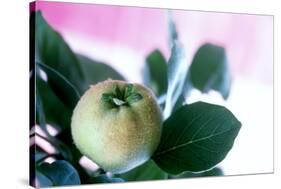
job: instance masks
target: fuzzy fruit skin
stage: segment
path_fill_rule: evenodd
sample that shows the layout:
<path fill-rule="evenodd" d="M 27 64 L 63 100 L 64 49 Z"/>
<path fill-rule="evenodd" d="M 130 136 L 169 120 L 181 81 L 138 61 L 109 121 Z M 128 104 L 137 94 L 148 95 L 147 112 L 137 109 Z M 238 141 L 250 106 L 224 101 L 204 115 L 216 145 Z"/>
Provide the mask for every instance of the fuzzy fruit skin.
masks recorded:
<path fill-rule="evenodd" d="M 75 108 L 72 116 L 71 129 L 73 140 L 79 150 L 90 159 L 92 160 L 105 170 L 114 173 L 121 173 L 126 172 L 140 165 L 149 160 L 160 142 L 162 126 L 162 116 L 161 111 L 156 101 L 154 94 L 147 88 L 139 84 L 133 84 L 135 91 L 142 95 L 142 99 L 127 106 L 113 107 L 107 102 L 102 101 L 101 97 L 103 93 L 113 93 L 116 85 L 123 88 L 128 84 L 126 82 L 115 80 L 107 80 L 90 87 L 81 98 Z"/>

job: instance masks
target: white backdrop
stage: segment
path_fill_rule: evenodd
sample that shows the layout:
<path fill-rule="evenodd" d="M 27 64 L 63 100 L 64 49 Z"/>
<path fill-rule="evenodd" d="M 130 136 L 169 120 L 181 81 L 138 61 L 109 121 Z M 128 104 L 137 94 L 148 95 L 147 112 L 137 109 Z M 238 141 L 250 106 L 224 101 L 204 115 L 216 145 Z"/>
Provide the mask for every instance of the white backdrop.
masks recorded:
<path fill-rule="evenodd" d="M 29 104 L 28 83 L 29 76 L 28 69 L 28 1 L 5 0 L 7 1 L 1 1 L 0 12 L 0 49 L 1 65 L 0 84 L 1 88 L 0 109 L 1 114 L 0 119 L 0 124 L 2 129 L 0 133 L 1 146 L 0 161 L 0 184 L 1 188 L 28 188 L 28 149 L 29 145 L 28 132 L 28 123 L 29 119 L 28 108 Z M 160 181 L 123 184 L 84 186 L 83 188 L 128 188 L 132 187 L 137 188 L 151 187 L 174 188 L 201 188 L 205 187 L 212 188 L 236 188 L 240 187 L 263 188 L 269 187 L 274 188 L 268 184 L 274 184 L 276 189 L 281 168 L 278 159 L 280 159 L 280 130 L 278 126 L 280 123 L 280 117 L 278 117 L 278 112 L 280 115 L 280 101 L 278 97 L 280 94 L 280 67 L 278 64 L 280 61 L 280 44 L 281 23 L 280 22 L 281 16 L 278 9 L 279 5 L 273 0 L 262 0 L 253 2 L 252 0 L 240 0 L 232 1 L 216 0 L 208 1 L 198 0 L 194 1 L 170 0 L 166 0 L 164 4 L 162 0 L 89 0 L 73 0 L 70 2 L 84 2 L 138 6 L 151 7 L 160 7 L 167 8 L 214 11 L 262 14 L 271 14 L 275 15 L 275 67 L 275 101 L 274 105 L 275 111 L 275 162 L 275 174 L 243 176 L 238 176 L 177 180 L 173 180 L 168 182 Z"/>

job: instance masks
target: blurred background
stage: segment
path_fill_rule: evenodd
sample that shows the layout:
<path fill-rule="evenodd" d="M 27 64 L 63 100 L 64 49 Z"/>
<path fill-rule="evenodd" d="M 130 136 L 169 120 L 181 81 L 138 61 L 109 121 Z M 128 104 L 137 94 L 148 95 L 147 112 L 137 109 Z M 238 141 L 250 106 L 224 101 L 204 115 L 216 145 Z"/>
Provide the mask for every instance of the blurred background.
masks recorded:
<path fill-rule="evenodd" d="M 233 147 L 226 158 L 218 165 L 226 175 L 261 173 L 273 172 L 273 20 L 273 16 L 220 13 L 194 11 L 172 10 L 173 15 L 178 31 L 180 40 L 184 45 L 187 56 L 187 64 L 190 64 L 195 52 L 203 43 L 210 42 L 225 47 L 233 81 L 230 95 L 227 101 L 223 100 L 221 96 L 215 91 L 208 94 L 202 94 L 198 90 L 193 90 L 187 100 L 188 104 L 199 100 L 223 105 L 230 109 L 242 123 L 242 127 Z M 121 73 L 126 79 L 132 82 L 142 82 L 142 72 L 147 55 L 155 49 L 161 49 L 167 61 L 169 57 L 167 14 L 166 10 L 162 9 L 110 6 L 87 4 L 78 4 L 51 2 L 38 1 L 35 8 L 41 11 L 48 23 L 61 34 L 74 51 L 88 56 L 96 60 L 106 62 Z"/>

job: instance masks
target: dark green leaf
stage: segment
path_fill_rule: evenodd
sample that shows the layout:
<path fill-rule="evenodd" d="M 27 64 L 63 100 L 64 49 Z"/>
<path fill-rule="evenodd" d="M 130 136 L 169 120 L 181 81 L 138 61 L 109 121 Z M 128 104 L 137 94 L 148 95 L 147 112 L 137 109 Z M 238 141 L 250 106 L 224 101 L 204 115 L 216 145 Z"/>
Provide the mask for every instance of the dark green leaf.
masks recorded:
<path fill-rule="evenodd" d="M 208 93 L 212 89 L 220 92 L 224 99 L 228 98 L 230 92 L 231 82 L 231 78 L 228 67 L 226 54 L 224 48 L 219 46 L 208 43 L 206 43 L 199 48 L 196 53 L 193 59 L 192 63 L 190 67 L 190 79 L 194 87 L 198 89 L 204 93 Z"/>
<path fill-rule="evenodd" d="M 89 86 L 105 80 L 109 79 L 109 78 L 117 80 L 125 80 L 124 77 L 111 67 L 108 65 L 104 63 L 95 61 L 85 56 L 78 54 L 76 54 L 77 57 L 80 63 L 85 79 L 86 84 L 85 87 L 86 90 Z"/>
<path fill-rule="evenodd" d="M 82 71 L 79 65 L 77 58 L 70 48 L 64 40 L 62 36 L 57 32 L 47 23 L 43 17 L 41 11 L 37 11 L 35 19 L 36 22 L 35 27 L 35 43 L 36 51 L 35 55 L 37 60 L 38 61 L 47 65 L 63 75 L 64 77 L 78 89 L 80 93 L 82 93 L 83 83 L 84 80 Z"/>
<path fill-rule="evenodd" d="M 36 179 L 38 180 L 40 187 L 48 187 L 53 186 L 53 184 L 51 180 L 46 176 L 38 170 L 36 170 Z"/>
<path fill-rule="evenodd" d="M 121 174 L 117 175 L 117 176 L 122 178 L 127 181 L 139 181 L 156 180 L 161 180 L 166 179 L 168 175 L 163 171 L 155 164 L 153 160 L 150 160 L 142 165 L 128 172 Z"/>
<path fill-rule="evenodd" d="M 68 145 L 67 145 L 63 142 L 54 137 L 53 137 L 49 139 L 50 143 L 56 148 L 65 160 L 71 161 L 73 160 L 73 156 L 71 150 Z"/>
<path fill-rule="evenodd" d="M 49 134 L 47 129 L 46 128 L 46 123 L 50 123 L 57 127 L 61 129 L 66 129 L 64 128 L 68 126 L 71 115 L 71 112 L 66 108 L 63 107 L 65 106 L 59 106 L 63 104 L 56 98 L 56 96 L 51 92 L 53 91 L 47 87 L 49 87 L 36 73 L 36 123 L 40 125 L 40 127 L 44 130 L 48 137 L 44 137 L 44 140 L 47 140 L 50 144 L 54 146 L 65 159 L 70 160 L 72 159 L 72 155 L 70 149 L 62 142 Z M 55 113 L 58 111 L 63 111 L 61 110 L 66 110 L 57 114 Z M 62 109 L 57 110 L 58 108 L 59 107 Z"/>
<path fill-rule="evenodd" d="M 91 177 L 93 178 L 89 179 L 88 183 L 116 183 L 123 182 L 125 181 L 121 178 L 113 178 L 109 177 L 106 175 L 98 175 L 100 176 Z"/>
<path fill-rule="evenodd" d="M 40 93 L 40 91 L 38 87 L 36 87 L 36 105 L 35 103 L 36 111 L 36 118 L 35 123 L 39 125 L 43 130 L 47 132 L 46 125 L 46 121 L 45 112 L 43 104 Z M 36 83 L 40 82 L 39 76 L 38 78 L 36 73 L 36 80 L 39 80 Z"/>
<path fill-rule="evenodd" d="M 37 98 L 36 105 L 36 123 L 42 126 L 42 122 L 45 126 L 45 122 L 50 124 L 61 130 L 70 127 L 70 121 L 72 113 L 72 110 L 69 108 L 63 103 L 61 101 L 54 93 L 52 89 L 50 87 L 45 81 L 40 78 L 38 74 L 36 74 L 36 100 Z M 41 118 L 37 116 L 40 114 Z M 42 120 L 40 121 L 39 119 L 44 119 L 44 121 Z M 44 118 L 41 116 L 44 115 Z"/>
<path fill-rule="evenodd" d="M 63 157 L 68 160 L 72 160 L 72 155 L 70 150 L 65 144 L 49 134 L 46 128 L 46 123 L 50 123 L 57 127 L 61 129 L 66 129 L 64 128 L 68 126 L 71 115 L 71 111 L 65 108 L 63 108 L 65 106 L 61 106 L 59 105 L 63 105 L 56 97 L 48 87 L 49 87 L 36 73 L 36 123 L 40 125 L 40 127 L 44 130 L 48 137 L 44 137 L 44 140 L 47 140 L 50 144 L 54 146 Z M 64 110 L 66 111 L 61 112 L 59 111 Z M 57 110 L 58 108 L 62 108 L 61 109 Z M 45 95 L 40 95 L 43 93 Z"/>
<path fill-rule="evenodd" d="M 74 86 L 62 75 L 47 65 L 39 63 L 37 63 L 42 70 L 47 74 L 48 78 L 48 82 L 50 86 L 53 90 L 54 92 L 64 104 L 70 108 L 70 109 L 74 109 L 74 108 L 78 101 L 80 97 L 79 93 L 78 92 Z"/>
<path fill-rule="evenodd" d="M 185 172 L 179 175 L 173 176 L 170 177 L 172 178 L 187 178 L 202 177 L 209 176 L 207 177 L 212 176 L 222 176 L 223 174 L 223 172 L 221 168 L 215 167 L 217 168 L 214 168 L 210 170 L 198 173 L 189 172 Z"/>
<path fill-rule="evenodd" d="M 56 138 L 52 136 L 47 132 L 46 131 L 47 136 L 46 137 L 41 135 L 37 133 L 36 132 L 36 136 L 37 136 L 48 142 L 54 147 L 56 148 L 59 154 L 60 155 L 65 159 L 71 161 L 72 161 L 73 158 L 72 155 L 71 151 L 67 145 L 66 145 L 62 142 Z"/>
<path fill-rule="evenodd" d="M 78 173 L 75 169 L 71 164 L 64 160 L 59 160 L 57 161 L 56 161 L 51 164 L 47 163 L 43 163 L 39 165 L 40 166 L 36 168 L 40 171 L 38 172 L 40 172 L 52 182 L 53 186 L 57 186 L 74 185 L 79 185 L 80 183 L 80 179 Z"/>
<path fill-rule="evenodd" d="M 211 168 L 223 160 L 233 145 L 235 139 L 240 129 L 241 124 L 230 111 L 223 107 L 202 102 L 199 102 L 188 105 L 186 105 L 180 108 L 174 113 L 164 122 L 161 141 L 158 148 L 153 157 L 158 166 L 170 174 L 178 174 L 185 171 L 189 171 L 196 172 L 206 170 Z"/>
<path fill-rule="evenodd" d="M 72 166 L 76 169 L 79 174 L 81 183 L 84 184 L 89 178 L 89 173 L 87 169 L 83 168 L 80 164 L 80 160 L 83 155 L 81 153 L 77 148 L 73 142 L 72 141 L 71 133 L 69 130 L 69 133 L 66 133 L 66 130 L 64 133 L 68 134 L 71 136 L 67 137 L 67 141 L 70 140 L 71 140 L 71 144 L 67 146 L 70 148 L 73 157 L 71 162 Z M 67 143 L 66 141 L 63 142 Z"/>
<path fill-rule="evenodd" d="M 36 162 L 40 161 L 48 156 L 48 154 L 44 152 L 38 151 L 36 151 L 35 154 L 35 162 Z"/>
<path fill-rule="evenodd" d="M 167 67 L 167 63 L 164 57 L 161 52 L 157 49 L 150 53 L 146 59 L 146 63 L 144 71 L 144 82 L 148 87 L 152 89 L 157 96 L 161 95 L 165 93 L 166 93 L 168 84 Z"/>

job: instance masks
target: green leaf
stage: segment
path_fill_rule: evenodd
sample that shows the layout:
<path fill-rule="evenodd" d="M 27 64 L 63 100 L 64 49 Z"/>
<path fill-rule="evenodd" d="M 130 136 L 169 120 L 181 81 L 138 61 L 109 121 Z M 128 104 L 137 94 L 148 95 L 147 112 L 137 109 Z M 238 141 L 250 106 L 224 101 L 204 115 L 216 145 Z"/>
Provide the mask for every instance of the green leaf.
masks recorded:
<path fill-rule="evenodd" d="M 46 177 L 52 182 L 53 186 L 59 186 L 74 185 L 78 185 L 80 184 L 80 180 L 78 172 L 75 169 L 71 164 L 64 160 L 57 160 L 51 164 L 47 163 L 43 163 L 38 166 L 37 169 L 38 173 L 40 173 L 44 175 Z"/>
<path fill-rule="evenodd" d="M 41 161 L 41 160 L 46 158 L 48 155 L 47 153 L 39 151 L 36 151 L 35 154 L 35 162 Z"/>
<path fill-rule="evenodd" d="M 40 125 L 41 128 L 45 131 L 47 131 L 46 126 L 46 121 L 45 112 L 41 97 L 39 88 L 37 86 L 36 88 L 36 96 L 35 94 L 36 100 L 36 105 L 35 103 L 36 110 L 36 114 L 35 123 L 39 125 Z M 38 78 L 36 73 L 36 81 L 37 79 L 40 82 L 39 76 Z"/>
<path fill-rule="evenodd" d="M 159 96 L 165 93 L 166 93 L 168 84 L 167 67 L 167 63 L 164 57 L 160 51 L 160 50 L 157 49 L 150 53 L 146 59 L 146 63 L 144 71 L 144 81 L 145 85 L 146 85 L 153 90 L 156 95 Z"/>
<path fill-rule="evenodd" d="M 73 157 L 71 151 L 67 145 L 66 145 L 62 142 L 56 138 L 52 136 L 46 132 L 47 136 L 46 137 L 41 135 L 37 133 L 36 132 L 36 136 L 37 136 L 48 142 L 54 147 L 56 148 L 59 153 L 62 157 L 63 158 L 67 160 L 72 161 L 73 159 Z"/>
<path fill-rule="evenodd" d="M 66 145 L 62 142 L 49 134 L 46 128 L 46 123 L 50 123 L 55 126 L 62 130 L 67 128 L 68 127 L 69 127 L 71 115 L 71 111 L 63 106 L 63 105 L 56 97 L 48 87 L 49 87 L 36 73 L 36 123 L 40 125 L 40 127 L 44 130 L 47 135 L 48 136 L 43 138 L 49 142 L 49 143 L 55 147 L 62 156 L 64 158 L 68 160 L 72 160 L 72 155 L 70 150 L 67 145 Z"/>
<path fill-rule="evenodd" d="M 158 166 L 170 174 L 178 174 L 185 171 L 197 172 L 206 170 L 213 167 L 224 159 L 232 147 L 235 139 L 240 129 L 241 124 L 229 110 L 221 106 L 201 102 L 197 102 L 192 104 L 183 106 L 174 113 L 164 122 L 161 141 L 158 148 L 153 157 Z"/>
<path fill-rule="evenodd" d="M 72 113 L 72 110 L 69 108 L 63 103 L 61 101 L 50 87 L 37 73 L 36 76 L 36 100 L 37 98 L 36 105 L 36 123 L 40 125 L 41 126 L 40 122 L 39 118 L 45 120 L 41 120 L 41 124 L 43 121 L 45 126 L 45 122 L 48 123 L 61 130 L 63 130 L 66 128 L 70 127 L 70 121 Z M 37 116 L 40 114 L 40 117 Z"/>
<path fill-rule="evenodd" d="M 72 161 L 73 159 L 73 157 L 70 147 L 63 142 L 54 137 L 53 137 L 49 139 L 50 143 L 58 150 L 61 155 L 65 160 Z"/>
<path fill-rule="evenodd" d="M 212 89 L 217 91 L 221 94 L 224 99 L 228 98 L 230 92 L 231 82 L 231 77 L 229 72 L 226 54 L 224 48 L 219 46 L 208 43 L 206 43 L 199 48 L 193 58 L 189 73 L 191 82 L 195 88 L 199 89 L 202 93 L 207 93 Z"/>
<path fill-rule="evenodd" d="M 62 102 L 71 109 L 75 109 L 74 108 L 78 101 L 80 97 L 80 96 L 76 88 L 62 75 L 47 65 L 39 63 L 36 64 L 47 74 L 48 78 L 48 83 L 53 90 L 54 92 L 59 98 Z"/>
<path fill-rule="evenodd" d="M 64 40 L 63 37 L 50 26 L 43 17 L 41 11 L 37 11 L 35 18 L 36 23 L 35 26 L 35 45 L 36 53 L 35 51 L 36 60 L 47 65 L 53 69 L 60 73 L 71 83 L 78 89 L 81 94 L 82 92 L 84 77 L 77 58 L 68 45 Z"/>
<path fill-rule="evenodd" d="M 123 182 L 125 181 L 121 178 L 113 178 L 109 177 L 106 175 L 98 175 L 100 176 L 96 176 L 89 179 L 87 183 L 91 183 L 89 184 L 96 183 L 116 183 Z"/>
<path fill-rule="evenodd" d="M 122 178 L 127 181 L 139 181 L 156 180 L 161 180 L 166 179 L 168 175 L 163 171 L 155 164 L 153 160 L 149 160 L 149 161 L 128 172 L 121 174 L 117 175 L 117 176 Z"/>
<path fill-rule="evenodd" d="M 218 176 L 222 176 L 223 174 L 223 170 L 220 168 L 216 167 L 210 170 L 198 173 L 189 172 L 185 172 L 181 174 L 175 176 L 171 176 L 172 179 L 179 178 L 186 178 L 203 177 Z"/>
<path fill-rule="evenodd" d="M 53 186 L 53 184 L 51 180 L 37 169 L 36 172 L 36 179 L 38 180 L 40 187 L 48 187 Z"/>
<path fill-rule="evenodd" d="M 105 80 L 109 79 L 109 78 L 117 80 L 125 80 L 124 77 L 111 67 L 108 65 L 104 63 L 93 60 L 83 55 L 77 54 L 76 55 L 80 63 L 81 68 L 85 78 L 85 88 L 83 89 L 87 89 L 89 86 Z"/>

